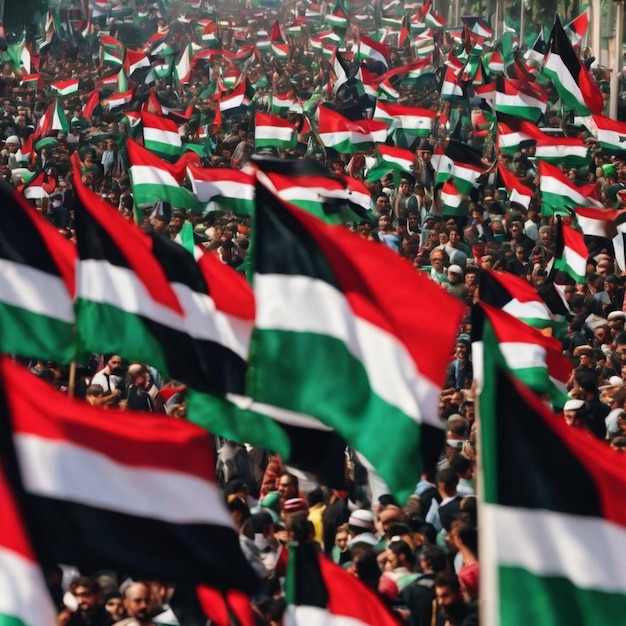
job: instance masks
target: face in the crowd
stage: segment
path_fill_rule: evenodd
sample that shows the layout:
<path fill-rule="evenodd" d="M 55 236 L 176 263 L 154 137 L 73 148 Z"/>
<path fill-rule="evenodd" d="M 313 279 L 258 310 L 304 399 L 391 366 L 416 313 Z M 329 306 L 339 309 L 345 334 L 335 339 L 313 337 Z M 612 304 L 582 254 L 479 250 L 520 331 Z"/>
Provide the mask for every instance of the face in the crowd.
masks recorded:
<path fill-rule="evenodd" d="M 434 270 L 441 272 L 443 269 L 444 263 L 444 259 L 443 254 L 435 252 L 431 257 L 431 265 Z"/>
<path fill-rule="evenodd" d="M 285 475 L 280 478 L 278 485 L 278 491 L 281 499 L 286 500 L 297 497 L 298 495 L 295 485 L 292 480 L 288 475 Z"/>
<path fill-rule="evenodd" d="M 121 356 L 117 355 L 113 355 L 107 363 L 109 369 L 112 374 L 119 374 L 122 369 L 122 360 Z"/>
<path fill-rule="evenodd" d="M 86 587 L 82 586 L 78 586 L 75 590 L 73 594 L 76 598 L 78 603 L 78 607 L 81 612 L 88 612 L 92 610 L 97 606 L 99 598 L 97 592 L 93 591 Z"/>
<path fill-rule="evenodd" d="M 120 620 L 124 615 L 125 611 L 122 598 L 114 597 L 107 600 L 105 604 L 105 609 L 113 618 L 116 621 Z"/>
<path fill-rule="evenodd" d="M 135 618 L 139 621 L 144 621 L 148 620 L 150 613 L 150 594 L 147 585 L 136 583 L 130 586 L 126 592 L 123 604 L 128 615 Z"/>

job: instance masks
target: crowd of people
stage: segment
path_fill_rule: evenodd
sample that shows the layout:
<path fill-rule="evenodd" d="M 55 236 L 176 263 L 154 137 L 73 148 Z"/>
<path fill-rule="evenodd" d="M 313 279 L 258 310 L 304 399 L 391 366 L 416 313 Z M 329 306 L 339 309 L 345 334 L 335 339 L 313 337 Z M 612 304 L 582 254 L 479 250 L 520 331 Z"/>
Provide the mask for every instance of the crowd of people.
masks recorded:
<path fill-rule="evenodd" d="M 281 624 L 286 606 L 284 590 L 289 542 L 295 538 L 312 544 L 376 593 L 402 622 L 415 626 L 470 626 L 478 623 L 479 568 L 477 539 L 475 398 L 468 316 L 459 334 L 446 374 L 438 413 L 447 438 L 438 466 L 424 476 L 407 502 L 399 502 L 376 483 L 351 450 L 346 456 L 346 489 L 303 483 L 270 451 L 216 438 L 217 474 L 244 553 L 258 575 L 260 592 L 252 601 L 258 624 Z M 249 165 L 254 153 L 254 108 L 220 120 L 217 76 L 236 66 L 253 89 L 255 108 L 271 108 L 271 97 L 288 94 L 305 102 L 336 77 L 329 59 L 306 45 L 308 31 L 292 36 L 288 59 L 258 53 L 237 64 L 221 55 L 195 64 L 188 84 L 178 87 L 172 77 L 134 85 L 134 99 L 123 112 L 83 111 L 89 92 L 99 87 L 105 99 L 108 87 L 101 80 L 107 69 L 98 58 L 98 28 L 140 48 L 144 42 L 131 40 L 139 32 L 163 32 L 175 56 L 190 41 L 202 43 L 190 19 L 175 19 L 167 4 L 160 9 L 148 6 L 149 21 L 137 30 L 124 23 L 94 21 L 86 38 L 69 29 L 42 52 L 38 66 L 44 89 L 22 86 L 23 71 L 6 61 L 0 75 L 0 176 L 20 191 L 42 173 L 49 192 L 29 199 L 69 240 L 74 240 L 74 202 L 71 155 L 78 151 L 83 182 L 145 231 L 175 240 L 190 221 L 196 242 L 238 270 L 245 271 L 251 224 L 249 216 L 214 210 L 198 215 L 164 203 L 135 207 L 124 140 L 134 133 L 128 111 L 138 112 L 153 93 L 163 107 L 192 112 L 179 124 L 183 145 L 197 143 L 200 129 L 206 129 L 202 155 L 203 166 L 240 169 Z M 360 236 L 393 249 L 469 307 L 479 299 L 478 278 L 486 270 L 511 272 L 536 288 L 555 278 L 551 269 L 556 243 L 556 221 L 543 213 L 538 191 L 527 207 L 515 203 L 493 176 L 463 200 L 463 211 L 447 214 L 436 181 L 435 150 L 452 137 L 480 151 L 487 170 L 497 162 L 537 191 L 537 164 L 528 149 L 509 155 L 494 153 L 495 127 L 485 133 L 476 126 L 479 109 L 468 101 L 456 107 L 439 99 L 438 83 L 398 83 L 399 103 L 430 109 L 439 114 L 429 137 L 413 143 L 414 169 L 399 176 L 391 171 L 374 180 L 367 178 L 368 154 L 343 155 L 314 142 L 302 131 L 296 148 L 272 150 L 279 159 L 313 158 L 327 166 L 329 172 L 364 179 L 371 195 L 371 216 L 344 224 Z M 571 316 L 562 349 L 573 365 L 564 420 L 620 450 L 626 449 L 626 353 L 624 272 L 610 240 L 588 236 L 589 258 L 584 283 L 560 275 Z M 128 580 L 124 572 L 78 572 L 66 567 L 49 571 L 49 585 L 59 608 L 58 625 L 81 626 L 176 624 L 177 594 L 166 582 Z M 75 394 L 100 407 L 185 416 L 185 385 L 166 380 L 149 364 L 125 362 L 123 355 L 96 355 L 78 371 Z M 198 16 L 221 24 L 222 49 L 233 52 L 271 29 L 277 19 L 284 27 L 307 14 L 302 0 L 273 9 L 245 6 L 235 16 L 230 7 L 201 4 Z M 606 208 L 620 208 L 620 190 L 626 190 L 626 161 L 603 150 L 587 136 L 591 156 L 585 167 L 561 167 L 573 184 L 593 183 Z M 53 97 L 49 84 L 79 77 L 81 92 L 61 100 L 70 132 L 54 131 L 25 159 L 21 153 Z M 364 119 L 373 103 L 348 81 L 346 89 L 326 91 L 325 103 L 353 119 Z M 67 388 L 69 367 L 33 360 L 30 371 L 61 388 Z M 545 115 L 541 124 L 573 136 L 582 133 L 553 111 Z M 403 47 L 388 45 L 390 70 L 412 63 Z M 441 58 L 455 46 L 452 36 L 441 33 L 436 37 Z M 284 114 L 303 128 L 304 113 L 293 111 Z M 353 8 L 377 19 L 369 4 Z M 444 66 L 434 63 L 433 72 L 441 80 Z M 349 26 L 345 37 L 357 39 L 355 26 Z M 334 9 L 322 1 L 321 16 Z"/>

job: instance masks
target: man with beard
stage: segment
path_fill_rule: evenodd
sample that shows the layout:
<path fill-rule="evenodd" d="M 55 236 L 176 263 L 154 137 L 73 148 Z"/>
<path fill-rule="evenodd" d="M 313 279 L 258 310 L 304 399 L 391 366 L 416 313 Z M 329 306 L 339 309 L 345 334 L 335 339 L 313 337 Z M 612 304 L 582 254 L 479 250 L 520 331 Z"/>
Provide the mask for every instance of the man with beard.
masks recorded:
<path fill-rule="evenodd" d="M 94 375 L 91 381 L 91 385 L 101 384 L 103 392 L 102 404 L 108 405 L 117 404 L 122 395 L 124 389 L 122 375 L 124 370 L 122 356 L 109 354 L 104 356 L 105 366 Z"/>
<path fill-rule="evenodd" d="M 151 618 L 151 599 L 149 586 L 142 582 L 134 582 L 127 586 L 123 593 L 123 603 L 128 617 L 115 623 L 115 626 L 155 626 Z"/>
<path fill-rule="evenodd" d="M 57 619 L 58 626 L 109 626 L 113 623 L 113 619 L 104 606 L 103 601 L 103 595 L 99 584 L 91 578 L 87 577 L 80 577 L 71 583 L 69 590 L 76 599 L 78 609 L 73 613 L 67 609 L 61 612 Z"/>
<path fill-rule="evenodd" d="M 466 603 L 463 597 L 458 577 L 452 573 L 443 572 L 437 575 L 434 585 L 438 611 L 436 626 L 478 626 L 478 615 L 475 605 Z"/>

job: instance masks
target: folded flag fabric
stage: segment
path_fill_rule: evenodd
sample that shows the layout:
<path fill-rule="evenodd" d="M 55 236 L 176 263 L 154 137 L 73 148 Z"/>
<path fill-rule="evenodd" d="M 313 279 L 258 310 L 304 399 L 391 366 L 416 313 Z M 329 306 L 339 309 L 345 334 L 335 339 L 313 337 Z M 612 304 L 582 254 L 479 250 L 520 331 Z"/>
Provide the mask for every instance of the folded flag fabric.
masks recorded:
<path fill-rule="evenodd" d="M 256 148 L 265 148 L 272 147 L 290 149 L 295 148 L 297 140 L 296 128 L 291 122 L 275 115 L 270 115 L 257 111 L 255 117 L 255 125 L 254 140 Z"/>
<path fill-rule="evenodd" d="M 188 175 L 196 198 L 202 203 L 215 202 L 221 210 L 231 210 L 237 213 L 251 215 L 254 209 L 255 187 L 255 176 L 247 171 L 237 170 L 226 168 L 205 168 L 191 164 L 187 168 Z"/>
<path fill-rule="evenodd" d="M 178 132 L 178 127 L 176 123 L 163 117 L 142 110 L 141 116 L 143 127 L 144 143 L 144 147 L 159 156 L 167 160 L 174 160 L 179 157 L 182 151 L 182 139 Z"/>
<path fill-rule="evenodd" d="M 50 86 L 56 93 L 59 96 L 65 97 L 73 94 L 79 92 L 79 79 L 68 79 L 70 80 L 61 81 L 49 84 Z"/>
<path fill-rule="evenodd" d="M 584 241 L 583 234 L 565 223 L 557 215 L 557 231 L 554 256 L 554 269 L 566 272 L 579 283 L 584 283 L 587 270 L 587 260 L 589 253 L 586 245 Z"/>

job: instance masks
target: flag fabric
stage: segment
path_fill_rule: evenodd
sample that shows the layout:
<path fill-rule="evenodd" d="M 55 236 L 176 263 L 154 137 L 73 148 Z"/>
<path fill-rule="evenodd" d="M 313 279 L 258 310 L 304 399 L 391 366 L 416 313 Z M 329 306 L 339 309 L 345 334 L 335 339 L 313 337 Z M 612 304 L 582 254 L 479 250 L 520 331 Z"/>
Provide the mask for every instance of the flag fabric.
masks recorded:
<path fill-rule="evenodd" d="M 3 468 L 0 472 L 0 523 L 3 530 L 0 542 L 0 578 L 2 582 L 0 589 L 0 623 L 15 626 L 34 626 L 43 625 L 50 626 L 56 623 L 57 615 L 40 566 L 38 562 L 25 526 L 23 517 Z"/>
<path fill-rule="evenodd" d="M 380 63 L 386 68 L 387 68 L 389 64 L 387 58 L 387 49 L 385 45 L 374 40 L 362 34 L 359 36 L 359 41 L 357 49 L 356 58 L 367 62 Z"/>
<path fill-rule="evenodd" d="M 626 151 L 626 123 L 616 121 L 601 115 L 590 116 L 589 129 L 594 135 L 598 142 L 600 148 L 614 152 L 619 152 Z"/>
<path fill-rule="evenodd" d="M 258 309 L 249 363 L 249 394 L 256 401 L 314 417 L 331 426 L 368 460 L 400 499 L 410 495 L 421 472 L 438 455 L 441 438 L 436 407 L 448 357 L 464 307 L 427 278 L 416 273 L 394 253 L 339 227 L 329 226 L 297 208 L 280 201 L 262 185 L 256 185 L 257 212 L 253 248 L 254 286 Z M 419 329 L 427 334 L 434 349 L 424 354 Z M 381 277 L 394 274 L 399 293 L 389 293 L 389 283 Z M 308 354 L 305 365 L 287 357 L 291 354 Z M 445 308 L 449 315 L 434 319 L 431 311 Z M 382 425 L 393 419 L 393 434 Z M 332 376 L 328 376 L 328 358 L 334 363 Z M 311 301 L 317 303 L 314 316 L 309 314 Z M 408 304 L 429 301 L 429 307 Z"/>
<path fill-rule="evenodd" d="M 443 184 L 441 191 L 442 215 L 447 216 L 456 216 L 467 215 L 467 210 L 463 204 L 463 195 L 458 190 L 452 178 Z"/>
<path fill-rule="evenodd" d="M 397 626 L 398 622 L 376 593 L 348 572 L 316 551 L 313 544 L 300 541 L 290 546 L 285 590 L 287 605 L 285 616 L 285 626 L 312 626 L 316 624 L 324 624 L 331 626 L 346 624 L 353 626 Z"/>
<path fill-rule="evenodd" d="M 76 358 L 76 344 L 73 327 L 75 319 L 73 306 L 76 252 L 74 246 L 61 235 L 12 189 L 3 184 L 0 188 L 0 198 L 3 206 L 0 217 L 0 323 L 3 329 L 0 350 L 5 353 L 56 361 L 67 364 Z"/>
<path fill-rule="evenodd" d="M 102 35 L 100 39 L 100 60 L 102 64 L 110 65 L 115 67 L 119 67 L 123 65 L 125 53 L 124 43 L 108 35 Z"/>
<path fill-rule="evenodd" d="M 79 91 L 79 79 L 71 79 L 52 83 L 50 85 L 51 89 L 60 97 L 66 97 L 76 93 Z"/>
<path fill-rule="evenodd" d="M 618 217 L 624 214 L 623 210 L 603 208 L 585 207 L 575 207 L 574 211 L 578 225 L 585 236 L 587 235 L 611 239 L 617 235 L 617 231 L 616 221 Z"/>
<path fill-rule="evenodd" d="M 600 89 L 594 82 L 589 73 L 576 54 L 563 28 L 557 14 L 548 43 L 548 51 L 544 60 L 543 71 L 552 81 L 562 102 L 564 109 L 575 111 L 581 115 L 599 114 L 603 111 L 604 101 Z"/>
<path fill-rule="evenodd" d="M 244 79 L 234 88 L 230 94 L 222 95 L 219 102 L 219 107 L 221 112 L 231 114 L 241 107 L 247 107 L 251 101 L 246 92 L 246 80 Z"/>
<path fill-rule="evenodd" d="M 499 76 L 496 79 L 496 91 L 494 107 L 495 112 L 522 118 L 534 123 L 545 113 L 547 105 L 547 96 L 529 83 L 514 79 L 509 79 Z"/>
<path fill-rule="evenodd" d="M 118 92 L 114 93 L 110 96 L 100 101 L 100 105 L 105 109 L 110 112 L 122 106 L 124 106 L 132 102 L 134 95 L 134 88 L 125 92 L 120 93 Z"/>
<path fill-rule="evenodd" d="M 573 47 L 580 46 L 587 33 L 589 25 L 589 9 L 585 9 L 580 15 L 573 19 L 563 27 Z"/>
<path fill-rule="evenodd" d="M 463 88 L 460 83 L 454 68 L 448 66 L 440 89 L 440 98 L 443 100 L 456 100 L 464 97 L 465 95 Z"/>
<path fill-rule="evenodd" d="M 507 272 L 500 272 L 486 271 L 479 274 L 479 291 L 480 301 L 500 309 L 531 326 L 540 329 L 553 328 L 553 318 L 550 310 L 542 298 L 525 279 Z"/>
<path fill-rule="evenodd" d="M 255 179 L 254 175 L 246 171 L 223 168 L 205 168 L 195 165 L 189 164 L 187 171 L 196 198 L 202 203 L 215 202 L 221 210 L 227 211 L 231 210 L 237 213 L 248 215 L 252 215 L 254 207 L 255 189 Z"/>
<path fill-rule="evenodd" d="M 542 211 L 543 215 L 562 214 L 568 214 L 567 209 L 577 206 L 602 207 L 601 203 L 588 195 L 596 185 L 588 185 L 580 188 L 571 183 L 558 167 L 543 161 L 539 161 L 540 187 L 542 202 Z"/>
<path fill-rule="evenodd" d="M 184 318 L 182 325 L 178 326 L 175 338 L 166 354 L 168 370 L 173 377 L 200 391 L 222 397 L 230 393 L 242 395 L 244 391 L 246 366 L 254 317 L 254 301 L 251 289 L 244 277 L 212 255 L 198 252 L 198 260 L 184 248 L 164 238 L 155 236 L 152 240 L 152 253 L 162 268 L 183 310 Z"/>
<path fill-rule="evenodd" d="M 257 111 L 255 117 L 255 123 L 254 142 L 257 149 L 270 147 L 291 149 L 295 148 L 297 140 L 296 127 L 289 121 L 274 115 L 270 115 Z"/>
<path fill-rule="evenodd" d="M 177 163 L 171 164 L 161 159 L 153 153 L 132 140 L 128 139 L 126 144 L 130 163 L 129 173 L 135 202 L 139 204 L 166 201 L 176 208 L 198 210 L 199 208 L 193 194 L 187 189 L 181 186 L 189 159 L 199 162 L 198 156 L 189 152 L 184 153 Z"/>
<path fill-rule="evenodd" d="M 509 368 L 515 377 L 536 393 L 549 395 L 553 408 L 561 409 L 568 398 L 567 387 L 572 371 L 572 363 L 562 354 L 562 344 L 559 339 L 546 335 L 506 312 L 484 303 L 479 303 L 472 310 L 472 335 L 481 341 L 485 323 L 489 324 L 498 342 L 498 348 Z"/>
<path fill-rule="evenodd" d="M 480 445 L 483 472 L 479 503 L 481 559 L 481 600 L 485 626 L 520 626 L 536 622 L 548 626 L 566 623 L 609 624 L 623 604 L 626 593 L 623 583 L 623 560 L 617 546 L 622 544 L 624 531 L 623 494 L 626 487 L 623 458 L 607 445 L 567 425 L 511 376 L 498 358 L 497 345 L 492 333 L 484 337 L 484 382 L 479 398 L 481 420 Z M 527 602 L 519 602 L 520 597 L 533 599 Z"/>
<path fill-rule="evenodd" d="M 49 198 L 56 188 L 57 184 L 56 178 L 45 171 L 31 178 L 21 191 L 25 198 L 31 200 L 40 200 L 44 198 Z"/>
<path fill-rule="evenodd" d="M 43 89 L 43 81 L 40 74 L 29 74 L 22 77 L 19 84 L 27 89 L 32 89 L 39 90 Z"/>
<path fill-rule="evenodd" d="M 583 234 L 570 226 L 563 223 L 561 219 L 557 217 L 557 231 L 554 256 L 554 269 L 566 272 L 578 283 L 584 283 L 587 270 L 587 260 L 589 253 L 586 245 L 584 241 Z"/>
<path fill-rule="evenodd" d="M 69 134 L 69 123 L 62 106 L 59 101 L 55 99 L 48 107 L 40 120 L 39 125 L 40 135 L 45 136 L 54 130 L 61 130 Z"/>
<path fill-rule="evenodd" d="M 429 109 L 392 104 L 378 99 L 374 113 L 373 119 L 384 121 L 389 126 L 393 132 L 400 130 L 406 135 L 421 137 L 428 137 L 431 133 L 433 120 L 437 118 L 437 113 Z"/>
<path fill-rule="evenodd" d="M 135 80 L 135 73 L 144 70 L 148 70 L 151 66 L 150 61 L 144 52 L 140 50 L 127 49 L 123 66 L 129 78 Z"/>
<path fill-rule="evenodd" d="M 36 552 L 44 563 L 67 563 L 86 571 L 96 571 L 102 568 L 125 572 L 137 579 L 156 579 L 193 584 L 203 582 L 221 588 L 255 589 L 256 578 L 239 547 L 239 542 L 215 479 L 215 465 L 208 433 L 187 421 L 130 412 L 107 411 L 69 398 L 5 357 L 1 357 L 2 387 L 1 399 L 2 455 L 24 505 L 25 519 Z"/>
<path fill-rule="evenodd" d="M 349 153 L 360 151 L 376 143 L 383 143 L 387 136 L 387 125 L 383 122 L 376 120 L 362 120 L 354 122 L 327 107 L 319 106 L 319 125 L 318 132 L 320 140 L 325 147 L 334 149 L 338 152 Z"/>
<path fill-rule="evenodd" d="M 182 140 L 178 130 L 178 125 L 174 122 L 170 120 L 154 114 L 142 111 L 141 115 L 143 127 L 144 143 L 144 147 L 160 157 L 170 161 L 174 160 L 181 155 L 182 147 Z"/>
<path fill-rule="evenodd" d="M 414 172 L 415 154 L 409 150 L 394 147 L 383 144 L 379 144 L 377 148 L 381 158 L 385 167 L 389 167 L 391 169 L 396 169 L 411 174 Z"/>
<path fill-rule="evenodd" d="M 589 164 L 589 149 L 582 139 L 573 137 L 554 137 L 546 136 L 536 140 L 536 144 L 534 158 L 556 165 L 564 165 L 568 167 L 580 168 Z"/>
<path fill-rule="evenodd" d="M 482 160 L 482 154 L 470 146 L 451 138 L 448 142 L 445 148 L 445 155 L 450 159 L 451 165 L 451 174 L 458 192 L 464 195 L 469 195 L 473 188 L 477 187 L 479 177 L 484 173 L 486 168 Z"/>
<path fill-rule="evenodd" d="M 177 81 L 181 85 L 185 85 L 189 83 L 190 78 L 193 65 L 193 57 L 194 55 L 192 45 L 191 43 L 184 48 L 178 61 L 174 66 Z"/>
<path fill-rule="evenodd" d="M 498 173 L 506 189 L 510 202 L 515 203 L 523 207 L 527 210 L 534 195 L 534 192 L 526 186 L 511 172 L 502 163 L 498 163 Z"/>
<path fill-rule="evenodd" d="M 542 131 L 534 124 L 526 120 L 516 117 L 498 114 L 496 145 L 501 154 L 512 155 L 524 149 L 535 145 L 536 141 L 544 137 Z"/>

